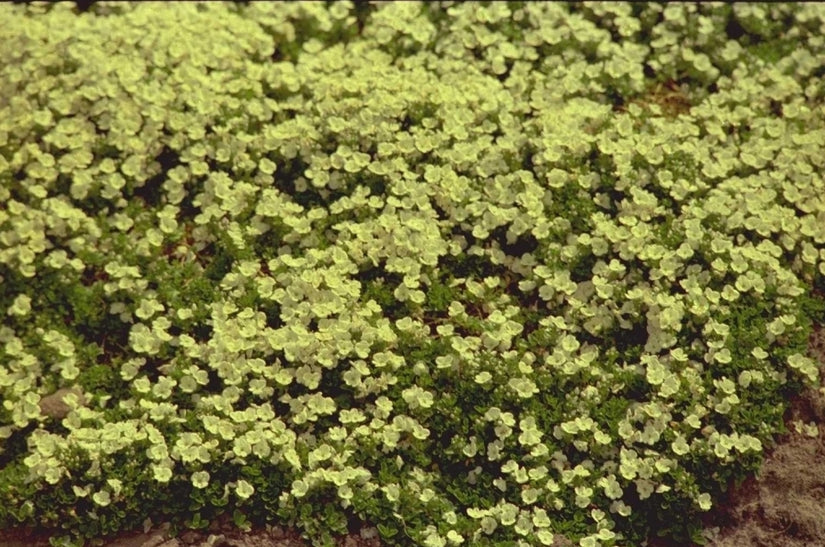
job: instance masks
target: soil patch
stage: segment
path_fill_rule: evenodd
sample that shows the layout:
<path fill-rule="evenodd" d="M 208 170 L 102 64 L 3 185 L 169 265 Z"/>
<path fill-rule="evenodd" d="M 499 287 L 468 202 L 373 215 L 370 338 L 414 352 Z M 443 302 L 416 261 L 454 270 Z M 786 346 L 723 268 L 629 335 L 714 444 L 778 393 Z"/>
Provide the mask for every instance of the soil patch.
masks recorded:
<path fill-rule="evenodd" d="M 102 540 L 101 547 L 311 547 L 311 543 L 301 538 L 297 530 L 268 525 L 245 531 L 237 527 L 228 515 L 222 515 L 204 531 L 186 530 L 174 539 L 170 537 L 168 524 L 157 526 L 143 533 L 137 532 L 123 533 L 111 538 Z M 49 547 L 49 533 L 27 529 L 21 530 L 0 532 L 0 547 Z M 363 527 L 359 532 L 339 538 L 335 547 L 382 547 L 377 529 L 370 527 Z"/>

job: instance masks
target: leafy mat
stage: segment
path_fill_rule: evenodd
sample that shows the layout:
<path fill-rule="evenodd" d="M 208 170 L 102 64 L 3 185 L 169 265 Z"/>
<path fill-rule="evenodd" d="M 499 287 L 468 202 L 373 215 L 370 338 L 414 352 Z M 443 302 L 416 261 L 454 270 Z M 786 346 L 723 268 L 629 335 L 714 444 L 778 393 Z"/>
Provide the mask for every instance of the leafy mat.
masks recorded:
<path fill-rule="evenodd" d="M 6 317 L 0 331 L 0 527 L 31 526 L 58 531 L 52 543 L 65 546 L 167 520 L 177 529 L 204 529 L 223 513 L 239 525 L 268 522 L 296 526 L 316 545 L 328 545 L 355 522 L 373 523 L 387 545 L 639 545 L 654 531 L 677 542 L 702 539 L 700 517 L 729 484 L 755 473 L 783 423 L 787 402 L 806 387 L 820 387 L 818 364 L 806 349 L 814 323 L 824 323 L 825 221 L 823 70 L 825 11 L 822 4 L 426 3 L 97 3 L 83 11 L 69 3 L 2 6 L 0 85 L 0 305 Z"/>

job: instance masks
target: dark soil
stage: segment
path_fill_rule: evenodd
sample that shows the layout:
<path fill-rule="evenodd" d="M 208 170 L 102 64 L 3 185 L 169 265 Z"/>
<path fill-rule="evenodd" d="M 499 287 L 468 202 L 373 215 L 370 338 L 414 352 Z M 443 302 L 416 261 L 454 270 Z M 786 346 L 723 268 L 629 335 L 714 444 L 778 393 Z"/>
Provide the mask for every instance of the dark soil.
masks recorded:
<path fill-rule="evenodd" d="M 143 532 L 124 533 L 112 538 L 107 538 L 100 543 L 100 547 L 311 547 L 310 543 L 300 537 L 297 531 L 269 525 L 262 528 L 252 528 L 248 533 L 236 527 L 227 514 L 214 523 L 205 531 L 185 531 L 176 538 L 169 538 L 168 525 L 162 525 Z M 28 530 L 14 533 L 0 532 L 0 547 L 49 547 L 47 533 Z M 365 527 L 358 533 L 339 538 L 336 547 L 382 547 L 376 528 Z M 87 546 L 92 546 L 90 541 Z"/>

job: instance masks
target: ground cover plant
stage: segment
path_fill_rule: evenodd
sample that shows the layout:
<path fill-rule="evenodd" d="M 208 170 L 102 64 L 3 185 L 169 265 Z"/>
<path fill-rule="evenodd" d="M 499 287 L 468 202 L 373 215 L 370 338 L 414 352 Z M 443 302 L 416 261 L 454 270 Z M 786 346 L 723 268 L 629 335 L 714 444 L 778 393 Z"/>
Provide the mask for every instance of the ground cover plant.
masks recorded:
<path fill-rule="evenodd" d="M 239 524 L 274 522 L 297 526 L 314 545 L 329 545 L 357 521 L 374 524 L 384 545 L 638 546 L 653 532 L 683 544 L 701 539 L 699 519 L 729 483 L 753 474 L 778 433 L 789 396 L 820 384 L 818 365 L 805 351 L 813 323 L 825 323 L 825 185 L 823 181 L 825 9 L 822 4 L 436 2 L 98 3 L 81 9 L 73 3 L 0 5 L 0 398 L 0 528 L 29 525 L 56 530 L 53 545 L 72 545 L 163 520 L 198 530 L 225 514 Z"/>

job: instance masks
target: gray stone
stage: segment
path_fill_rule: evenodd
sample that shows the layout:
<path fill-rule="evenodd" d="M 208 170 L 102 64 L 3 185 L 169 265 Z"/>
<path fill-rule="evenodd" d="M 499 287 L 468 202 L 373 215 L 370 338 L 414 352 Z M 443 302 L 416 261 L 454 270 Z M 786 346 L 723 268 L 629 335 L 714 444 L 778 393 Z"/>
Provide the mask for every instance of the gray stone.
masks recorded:
<path fill-rule="evenodd" d="M 61 420 L 67 416 L 72 408 L 62 399 L 70 393 L 75 393 L 78 397 L 78 402 L 79 406 L 85 406 L 87 401 L 81 388 L 75 386 L 71 388 L 62 388 L 51 394 L 40 399 L 39 406 L 42 414 L 55 419 Z"/>

